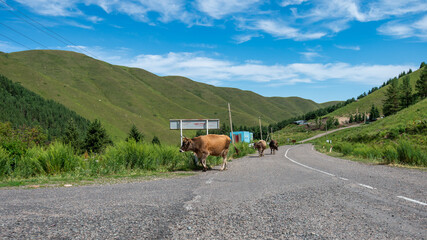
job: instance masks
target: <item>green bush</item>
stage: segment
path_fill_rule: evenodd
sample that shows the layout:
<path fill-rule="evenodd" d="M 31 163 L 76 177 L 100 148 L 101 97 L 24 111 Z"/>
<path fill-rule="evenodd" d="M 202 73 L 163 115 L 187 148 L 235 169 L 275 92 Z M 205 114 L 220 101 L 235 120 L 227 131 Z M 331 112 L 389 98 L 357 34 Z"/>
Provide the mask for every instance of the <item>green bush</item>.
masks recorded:
<path fill-rule="evenodd" d="M 427 156 L 425 156 L 421 150 L 415 147 L 409 142 L 405 140 L 401 140 L 398 144 L 397 149 L 397 151 L 399 162 L 407 164 L 415 165 L 419 165 L 426 166 L 427 164 Z"/>
<path fill-rule="evenodd" d="M 345 155 L 349 155 L 351 154 L 353 150 L 353 146 L 352 144 L 347 142 L 343 142 L 343 143 L 336 144 L 333 149 L 339 152 L 340 152 Z"/>
<path fill-rule="evenodd" d="M 398 154 L 396 148 L 390 145 L 388 145 L 384 147 L 382 152 L 383 158 L 385 163 L 394 163 L 398 161 Z"/>
<path fill-rule="evenodd" d="M 360 157 L 364 158 L 373 159 L 380 159 L 382 158 L 382 154 L 381 151 L 380 151 L 375 148 L 368 145 L 361 144 L 357 144 L 354 148 L 353 150 L 353 154 Z"/>
<path fill-rule="evenodd" d="M 107 172 L 119 172 L 128 169 L 157 170 L 161 168 L 171 170 L 184 169 L 188 169 L 192 168 L 191 153 L 180 153 L 178 147 L 149 144 L 138 143 L 133 140 L 126 142 L 121 142 L 114 146 L 108 147 L 104 155 L 103 163 L 102 163 L 107 170 Z"/>
<path fill-rule="evenodd" d="M 58 142 L 53 142 L 45 151 L 39 150 L 42 151 L 39 157 L 39 161 L 43 168 L 46 174 L 52 175 L 64 172 L 73 172 L 78 168 L 83 166 L 83 162 L 81 158 L 75 155 L 74 154 L 74 149 L 70 145 L 66 145 L 62 143 Z"/>
<path fill-rule="evenodd" d="M 11 164 L 11 160 L 9 155 L 6 150 L 1 147 L 0 148 L 0 179 L 11 174 L 12 170 Z"/>
<path fill-rule="evenodd" d="M 42 165 L 39 160 L 40 156 L 43 152 L 43 150 L 39 147 L 34 147 L 30 149 L 29 149 L 21 158 L 16 161 L 16 165 L 13 176 L 16 176 L 25 178 L 32 177 L 44 174 L 46 173 Z"/>

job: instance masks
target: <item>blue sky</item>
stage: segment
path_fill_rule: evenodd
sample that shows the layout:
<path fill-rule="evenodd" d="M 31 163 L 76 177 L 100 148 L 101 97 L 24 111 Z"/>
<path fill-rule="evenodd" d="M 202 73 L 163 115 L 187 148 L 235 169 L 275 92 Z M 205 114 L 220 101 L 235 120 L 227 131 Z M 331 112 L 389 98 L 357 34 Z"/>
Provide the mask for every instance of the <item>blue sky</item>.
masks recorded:
<path fill-rule="evenodd" d="M 253 0 L 240 1 L 232 0 L 69 0 L 0 0 L 0 51 L 11 52 L 33 49 L 58 49 L 76 51 L 113 64 L 142 68 L 161 76 L 172 75 L 184 76 L 193 80 L 223 87 L 232 87 L 253 91 L 264 96 L 298 96 L 320 102 L 353 98 L 408 69 L 416 70 L 422 61 L 426 61 L 427 45 L 427 0 L 375 0 L 369 1 L 347 0 L 271 0 L 267 1 Z"/>

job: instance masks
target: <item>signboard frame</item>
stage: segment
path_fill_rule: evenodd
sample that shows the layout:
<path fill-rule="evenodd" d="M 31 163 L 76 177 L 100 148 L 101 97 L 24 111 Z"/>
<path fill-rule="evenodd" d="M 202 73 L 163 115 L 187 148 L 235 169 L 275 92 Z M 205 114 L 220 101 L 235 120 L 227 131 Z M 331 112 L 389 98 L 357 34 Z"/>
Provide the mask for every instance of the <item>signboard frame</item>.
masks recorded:
<path fill-rule="evenodd" d="M 209 129 L 220 129 L 220 120 L 218 119 L 171 119 L 169 120 L 170 130 L 180 130 L 181 141 L 181 145 L 182 147 L 183 130 L 202 130 L 206 129 L 207 133 L 205 134 L 209 134 Z"/>

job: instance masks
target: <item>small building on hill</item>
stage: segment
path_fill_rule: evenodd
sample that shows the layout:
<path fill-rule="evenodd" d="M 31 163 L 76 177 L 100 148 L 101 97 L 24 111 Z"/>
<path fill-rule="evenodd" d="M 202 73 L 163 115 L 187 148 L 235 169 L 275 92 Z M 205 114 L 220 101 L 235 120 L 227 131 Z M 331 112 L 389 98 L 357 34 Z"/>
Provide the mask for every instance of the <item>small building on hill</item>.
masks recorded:
<path fill-rule="evenodd" d="M 253 139 L 253 134 L 252 132 L 244 131 L 236 131 L 238 132 L 233 132 L 233 137 L 230 132 L 230 138 L 234 138 L 234 140 L 237 144 L 237 142 L 242 142 L 251 143 Z"/>
<path fill-rule="evenodd" d="M 293 122 L 295 123 L 293 124 L 302 125 L 307 125 L 308 124 L 307 120 L 298 120 Z"/>

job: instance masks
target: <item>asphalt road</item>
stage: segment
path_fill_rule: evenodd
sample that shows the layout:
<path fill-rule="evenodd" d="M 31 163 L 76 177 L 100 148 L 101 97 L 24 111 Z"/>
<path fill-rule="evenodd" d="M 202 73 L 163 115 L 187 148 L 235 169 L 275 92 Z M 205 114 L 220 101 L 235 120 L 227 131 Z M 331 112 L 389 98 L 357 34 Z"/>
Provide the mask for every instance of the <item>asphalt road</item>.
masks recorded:
<path fill-rule="evenodd" d="M 427 238 L 427 172 L 384 166 L 373 166 L 326 156 L 314 151 L 310 144 L 292 146 L 282 146 L 274 156 L 266 153 L 265 157 L 250 156 L 230 162 L 228 171 L 221 172 L 215 169 L 189 177 L 109 185 L 96 185 L 66 188 L 22 189 L 0 190 L 0 239 L 7 239 L 423 239 Z"/>

